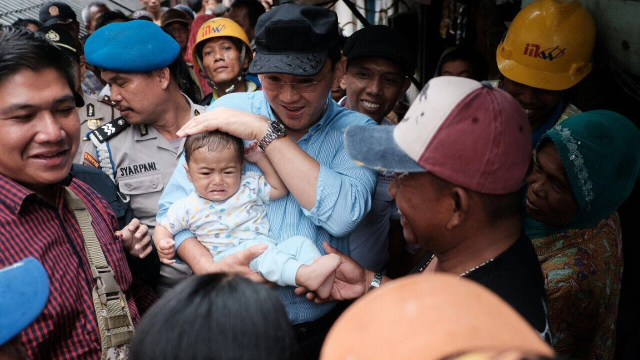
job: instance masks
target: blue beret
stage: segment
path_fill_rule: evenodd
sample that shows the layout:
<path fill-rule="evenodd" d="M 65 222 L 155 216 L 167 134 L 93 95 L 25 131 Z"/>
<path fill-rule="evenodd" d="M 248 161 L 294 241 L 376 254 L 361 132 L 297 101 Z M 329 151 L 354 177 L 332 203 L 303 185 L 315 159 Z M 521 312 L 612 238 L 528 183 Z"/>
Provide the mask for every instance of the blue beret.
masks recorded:
<path fill-rule="evenodd" d="M 85 55 L 88 63 L 99 68 L 122 72 L 147 72 L 168 66 L 176 59 L 180 52 L 180 46 L 171 36 L 163 31 L 161 27 L 149 21 L 141 20 L 134 20 L 126 22 L 109 24 L 96 30 L 87 40 L 85 44 Z"/>

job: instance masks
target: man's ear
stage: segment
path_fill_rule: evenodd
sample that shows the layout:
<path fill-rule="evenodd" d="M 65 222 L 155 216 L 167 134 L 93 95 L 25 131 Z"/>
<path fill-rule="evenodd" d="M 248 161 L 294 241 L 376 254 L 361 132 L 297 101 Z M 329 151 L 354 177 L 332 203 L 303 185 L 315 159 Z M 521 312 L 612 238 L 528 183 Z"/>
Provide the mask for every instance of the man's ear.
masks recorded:
<path fill-rule="evenodd" d="M 340 87 L 344 90 L 346 90 L 346 70 L 347 58 L 343 55 L 336 65 L 336 69 L 334 75 L 334 83 L 339 80 L 339 83 Z"/>
<path fill-rule="evenodd" d="M 401 91 L 399 97 L 398 102 L 403 97 L 406 91 L 407 91 L 411 84 L 411 78 L 410 76 L 405 79 L 405 80 Z"/>
<path fill-rule="evenodd" d="M 447 230 L 451 230 L 461 225 L 465 221 L 468 214 L 470 202 L 469 194 L 467 190 L 459 186 L 455 186 L 449 190 L 449 196 L 451 196 L 451 203 L 452 203 L 450 215 L 446 225 Z"/>
<path fill-rule="evenodd" d="M 167 89 L 171 80 L 170 72 L 168 67 L 163 67 L 165 68 L 159 69 L 154 71 L 154 75 L 158 81 L 158 82 L 163 90 Z"/>

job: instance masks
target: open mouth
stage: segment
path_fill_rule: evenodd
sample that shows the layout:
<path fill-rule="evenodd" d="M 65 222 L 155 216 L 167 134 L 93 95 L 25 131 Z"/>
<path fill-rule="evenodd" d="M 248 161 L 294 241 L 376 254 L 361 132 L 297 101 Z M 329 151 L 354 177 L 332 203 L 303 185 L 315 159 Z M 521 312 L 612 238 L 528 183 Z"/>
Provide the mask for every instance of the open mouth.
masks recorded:
<path fill-rule="evenodd" d="M 362 100 L 361 102 L 365 108 L 369 109 L 370 110 L 377 110 L 380 106 L 380 104 L 373 103 L 365 100 Z"/>
<path fill-rule="evenodd" d="M 288 116 L 292 117 L 296 117 L 301 115 L 302 111 L 304 110 L 304 106 L 296 107 L 284 106 L 283 104 L 282 108 L 284 109 Z"/>

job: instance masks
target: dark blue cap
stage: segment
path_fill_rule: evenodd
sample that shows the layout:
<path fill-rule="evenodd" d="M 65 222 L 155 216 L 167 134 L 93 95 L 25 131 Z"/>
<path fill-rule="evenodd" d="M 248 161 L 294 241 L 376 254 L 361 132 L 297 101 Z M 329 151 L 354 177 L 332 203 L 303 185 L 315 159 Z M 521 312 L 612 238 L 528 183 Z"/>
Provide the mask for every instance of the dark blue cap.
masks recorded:
<path fill-rule="evenodd" d="M 99 68 L 120 72 L 128 72 L 132 73 L 147 72 L 166 67 L 172 63 L 180 54 L 180 46 L 171 36 L 163 31 L 161 27 L 152 22 L 141 20 L 133 20 L 133 21 L 109 24 L 96 30 L 87 40 L 85 46 L 85 55 L 88 63 Z"/>
<path fill-rule="evenodd" d="M 324 65 L 329 49 L 338 47 L 338 25 L 337 16 L 334 11 L 317 6 L 288 3 L 276 7 L 260 16 L 255 27 L 255 35 L 256 55 L 248 70 L 253 74 L 274 73 L 281 73 L 306 76 L 318 73 Z"/>

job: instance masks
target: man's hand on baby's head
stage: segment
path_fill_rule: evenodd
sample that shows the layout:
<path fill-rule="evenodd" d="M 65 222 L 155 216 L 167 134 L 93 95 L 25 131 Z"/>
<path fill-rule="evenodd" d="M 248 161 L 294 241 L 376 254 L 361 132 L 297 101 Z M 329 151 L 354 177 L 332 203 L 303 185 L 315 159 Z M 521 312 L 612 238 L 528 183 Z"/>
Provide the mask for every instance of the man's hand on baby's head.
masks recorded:
<path fill-rule="evenodd" d="M 158 253 L 159 258 L 162 263 L 169 265 L 175 263 L 174 256 L 175 258 L 175 241 L 170 238 L 166 238 L 162 239 L 154 239 Z"/>
<path fill-rule="evenodd" d="M 245 159 L 251 163 L 255 163 L 261 159 L 262 157 L 266 156 L 266 155 L 263 150 L 258 147 L 258 143 L 259 142 L 255 141 L 250 145 L 246 147 L 245 148 Z"/>

